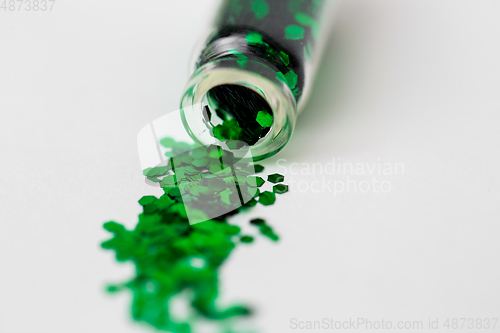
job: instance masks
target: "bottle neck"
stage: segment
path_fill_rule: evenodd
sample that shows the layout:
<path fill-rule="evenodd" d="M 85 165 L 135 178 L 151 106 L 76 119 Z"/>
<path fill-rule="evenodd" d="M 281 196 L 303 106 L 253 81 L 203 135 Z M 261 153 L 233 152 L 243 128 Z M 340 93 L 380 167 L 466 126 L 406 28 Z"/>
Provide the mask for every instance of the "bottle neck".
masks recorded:
<path fill-rule="evenodd" d="M 238 27 L 232 26 L 218 30 L 216 34 L 211 37 L 199 57 L 196 63 L 196 69 L 211 61 L 228 58 L 237 59 L 244 66 L 247 59 L 251 59 L 265 64 L 275 71 L 277 78 L 286 83 L 292 91 L 296 104 L 300 99 L 304 86 L 304 63 L 295 57 L 293 53 L 286 49 L 270 36 L 254 28 Z M 296 82 L 290 83 L 287 80 L 285 75 L 291 71 L 296 75 Z"/>

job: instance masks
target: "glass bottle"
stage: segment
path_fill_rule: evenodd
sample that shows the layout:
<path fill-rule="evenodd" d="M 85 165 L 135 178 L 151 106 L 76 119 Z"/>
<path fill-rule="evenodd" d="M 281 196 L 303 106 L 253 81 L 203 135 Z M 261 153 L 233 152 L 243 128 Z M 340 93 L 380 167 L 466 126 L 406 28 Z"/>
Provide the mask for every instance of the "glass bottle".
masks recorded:
<path fill-rule="evenodd" d="M 191 76 L 181 98 L 181 115 L 184 126 L 193 140 L 203 145 L 213 144 L 215 140 L 229 149 L 237 156 L 243 157 L 246 153 L 237 142 L 249 145 L 254 160 L 259 160 L 272 156 L 281 150 L 289 140 L 294 130 L 298 115 L 303 108 L 310 94 L 313 80 L 319 64 L 322 52 L 325 46 L 332 21 L 336 0 L 223 0 L 207 36 L 194 54 Z"/>

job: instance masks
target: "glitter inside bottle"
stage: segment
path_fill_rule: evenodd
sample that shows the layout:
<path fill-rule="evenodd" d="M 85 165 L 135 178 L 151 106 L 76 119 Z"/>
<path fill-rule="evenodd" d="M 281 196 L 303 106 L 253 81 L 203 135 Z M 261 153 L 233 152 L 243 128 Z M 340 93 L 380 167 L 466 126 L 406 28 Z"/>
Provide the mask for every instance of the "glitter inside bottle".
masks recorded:
<path fill-rule="evenodd" d="M 281 150 L 289 140 L 294 130 L 298 115 L 303 108 L 311 90 L 311 86 L 327 37 L 336 0 L 223 0 L 208 36 L 196 51 L 193 63 L 193 72 L 181 99 L 182 118 L 185 127 L 194 140 L 203 145 L 210 145 L 216 140 L 237 156 L 242 143 L 251 146 L 253 160 L 259 160 L 272 156 Z"/>

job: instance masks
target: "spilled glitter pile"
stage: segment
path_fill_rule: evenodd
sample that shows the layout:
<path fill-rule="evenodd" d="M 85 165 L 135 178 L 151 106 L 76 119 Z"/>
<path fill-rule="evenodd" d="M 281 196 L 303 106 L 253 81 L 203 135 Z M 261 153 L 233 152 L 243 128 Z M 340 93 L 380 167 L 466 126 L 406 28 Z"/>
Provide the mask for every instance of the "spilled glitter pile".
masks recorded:
<path fill-rule="evenodd" d="M 286 193 L 289 187 L 283 184 L 284 176 L 277 174 L 269 175 L 267 181 L 275 184 L 272 191 L 258 191 L 266 182 L 263 178 L 252 174 L 263 172 L 264 166 L 247 163 L 235 163 L 233 155 L 217 146 L 205 148 L 180 143 L 168 138 L 160 141 L 163 146 L 170 149 L 168 164 L 144 170 L 145 175 L 149 181 L 159 184 L 165 192 L 161 197 L 145 196 L 138 201 L 144 210 L 139 216 L 139 221 L 134 230 L 128 230 L 121 224 L 114 222 L 106 222 L 103 227 L 113 234 L 112 238 L 102 243 L 102 248 L 116 251 L 116 259 L 121 262 L 130 261 L 135 264 L 136 276 L 127 282 L 108 286 L 108 292 L 117 292 L 128 289 L 133 293 L 132 314 L 134 320 L 147 323 L 159 330 L 184 333 L 192 332 L 192 321 L 180 321 L 172 315 L 171 299 L 189 289 L 189 305 L 196 314 L 208 320 L 219 321 L 230 317 L 247 315 L 251 312 L 248 307 L 236 305 L 226 308 L 218 307 L 219 285 L 219 270 L 236 246 L 253 242 L 254 236 L 243 235 L 239 227 L 228 222 L 229 217 L 251 209 L 258 204 L 271 205 L 276 201 L 276 194 Z M 249 222 L 258 229 L 262 235 L 273 241 L 278 241 L 279 237 L 263 219 L 255 219 Z"/>

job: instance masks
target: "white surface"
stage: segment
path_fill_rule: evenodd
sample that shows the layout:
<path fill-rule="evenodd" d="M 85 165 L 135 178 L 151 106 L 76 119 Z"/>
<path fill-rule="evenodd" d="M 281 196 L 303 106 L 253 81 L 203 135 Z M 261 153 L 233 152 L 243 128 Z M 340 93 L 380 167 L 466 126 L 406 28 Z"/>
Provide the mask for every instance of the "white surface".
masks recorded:
<path fill-rule="evenodd" d="M 500 128 L 500 47 L 498 43 L 500 4 L 497 0 L 349 0 L 341 5 L 337 22 L 312 99 L 285 151 L 265 162 L 268 171 L 281 169 L 275 163 L 329 163 L 334 158 L 346 163 L 404 163 L 404 175 L 374 177 L 391 183 L 390 193 L 340 193 L 301 191 L 279 197 L 275 206 L 257 209 L 251 215 L 238 217 L 234 223 L 246 223 L 251 216 L 264 216 L 283 238 L 279 245 L 260 238 L 253 246 L 236 250 L 223 273 L 224 299 L 245 301 L 259 309 L 252 325 L 264 332 L 294 332 L 289 320 L 354 319 L 405 321 L 454 318 L 500 317 L 500 207 Z M 133 274 L 130 265 L 115 265 L 112 253 L 100 250 L 99 243 L 108 237 L 101 223 L 113 219 L 134 226 L 140 208 L 136 201 L 143 195 L 156 192 L 142 181 L 136 149 L 136 135 L 142 127 L 169 111 L 177 109 L 179 96 L 187 78 L 188 55 L 200 32 L 209 1 L 86 1 L 57 1 L 51 13 L 0 12 L 0 220 L 0 333 L 148 332 L 129 320 L 129 295 L 110 297 L 101 292 L 105 282 L 124 280 Z M 310 184 L 326 175 L 288 175 L 287 182 Z M 348 181 L 344 175 L 325 176 L 326 181 Z M 357 183 L 372 176 L 353 176 Z"/>

